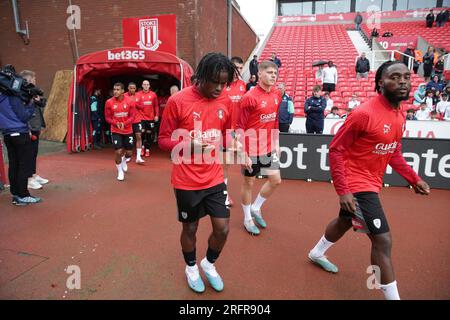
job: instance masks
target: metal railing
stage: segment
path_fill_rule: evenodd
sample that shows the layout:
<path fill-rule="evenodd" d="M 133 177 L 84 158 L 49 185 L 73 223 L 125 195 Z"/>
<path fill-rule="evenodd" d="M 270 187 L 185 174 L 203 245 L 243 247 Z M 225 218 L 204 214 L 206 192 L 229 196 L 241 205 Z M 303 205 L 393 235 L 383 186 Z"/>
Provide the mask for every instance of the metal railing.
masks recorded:
<path fill-rule="evenodd" d="M 402 62 L 404 60 L 404 56 L 408 58 L 408 63 L 407 65 L 410 70 L 414 69 L 413 68 L 414 62 L 414 57 L 409 55 L 407 55 L 399 51 L 395 50 L 372 50 L 371 54 L 368 56 L 371 66 L 371 70 L 376 70 L 380 64 L 381 64 L 387 61 L 391 61 L 395 60 L 395 55 L 399 53 Z"/>

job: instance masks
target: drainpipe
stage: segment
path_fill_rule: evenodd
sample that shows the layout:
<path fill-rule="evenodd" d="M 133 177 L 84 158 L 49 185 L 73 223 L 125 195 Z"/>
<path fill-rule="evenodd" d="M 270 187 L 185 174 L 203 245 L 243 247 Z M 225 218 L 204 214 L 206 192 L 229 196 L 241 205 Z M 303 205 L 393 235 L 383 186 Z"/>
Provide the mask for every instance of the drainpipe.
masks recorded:
<path fill-rule="evenodd" d="M 13 11 L 14 15 L 16 32 L 17 33 L 21 36 L 26 37 L 27 41 L 29 37 L 28 22 L 26 21 L 26 30 L 20 29 L 20 24 L 19 11 L 17 3 L 17 0 L 12 0 Z"/>

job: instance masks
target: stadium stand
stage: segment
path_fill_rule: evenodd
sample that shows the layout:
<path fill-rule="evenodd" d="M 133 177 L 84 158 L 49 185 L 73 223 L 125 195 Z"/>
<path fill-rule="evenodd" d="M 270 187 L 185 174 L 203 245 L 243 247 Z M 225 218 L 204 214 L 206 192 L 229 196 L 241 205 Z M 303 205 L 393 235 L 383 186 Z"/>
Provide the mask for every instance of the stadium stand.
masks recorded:
<path fill-rule="evenodd" d="M 375 73 L 370 71 L 368 79 L 356 80 L 355 61 L 358 54 L 346 30 L 351 29 L 352 25 L 342 25 L 331 24 L 327 25 L 311 25 L 297 26 L 293 25 L 275 26 L 273 31 L 261 55 L 261 60 L 269 59 L 272 52 L 276 52 L 283 64 L 279 71 L 279 82 L 285 82 L 287 93 L 294 98 L 295 116 L 304 116 L 304 103 L 307 97 L 311 95 L 313 85 L 322 83 L 314 77 L 318 67 L 312 67 L 312 63 L 317 60 L 332 60 L 337 67 L 338 73 L 338 83 L 334 92 L 329 96 L 334 100 L 334 105 L 340 108 L 340 113 L 344 112 L 353 92 L 358 95 L 358 99 L 362 102 L 375 95 L 374 88 Z M 413 74 L 411 95 L 423 80 L 420 76 Z"/>

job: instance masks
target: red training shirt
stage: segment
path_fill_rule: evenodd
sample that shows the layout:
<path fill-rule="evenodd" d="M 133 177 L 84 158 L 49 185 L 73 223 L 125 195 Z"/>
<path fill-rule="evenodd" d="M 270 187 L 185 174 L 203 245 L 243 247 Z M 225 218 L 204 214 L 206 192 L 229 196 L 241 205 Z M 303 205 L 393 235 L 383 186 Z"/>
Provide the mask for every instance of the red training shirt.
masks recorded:
<path fill-rule="evenodd" d="M 166 105 L 160 128 L 158 142 L 161 149 L 168 151 L 172 151 L 176 146 L 180 147 L 184 144 L 189 144 L 193 136 L 202 137 L 204 142 L 214 142 L 221 138 L 226 142 L 226 130 L 230 128 L 231 119 L 228 111 L 230 107 L 231 103 L 227 96 L 222 95 L 216 99 L 209 99 L 202 96 L 198 90 L 197 86 L 191 86 L 170 97 Z M 209 188 L 224 182 L 224 178 L 221 164 L 218 160 L 211 163 L 206 163 L 202 161 L 202 163 L 173 163 L 171 181 L 174 188 L 186 190 L 199 190 Z M 176 138 L 172 139 L 172 134 L 176 129 L 181 129 L 187 135 L 188 139 Z M 191 161 L 194 157 L 195 156 L 191 156 Z"/>
<path fill-rule="evenodd" d="M 259 84 L 252 90 L 247 92 L 242 98 L 240 104 L 240 111 L 237 122 L 236 128 L 244 130 L 245 134 L 245 150 L 249 156 L 253 156 L 266 155 L 274 151 L 276 146 L 272 144 L 272 140 L 278 140 L 278 127 L 279 129 L 278 116 L 279 106 L 281 102 L 280 91 L 271 86 L 270 92 L 265 91 Z M 251 133 L 251 129 L 256 130 L 256 135 Z"/>
<path fill-rule="evenodd" d="M 133 124 L 142 122 L 141 121 L 141 115 L 139 111 L 136 106 L 139 100 L 139 95 L 137 91 L 134 95 L 130 95 L 129 92 L 127 92 L 123 95 L 128 98 L 133 102 L 134 106 L 136 109 L 135 115 L 135 119 L 133 123 Z"/>
<path fill-rule="evenodd" d="M 245 94 L 246 92 L 246 86 L 245 82 L 239 79 L 237 79 L 230 84 L 230 86 L 226 87 L 224 91 L 228 96 L 230 99 L 232 103 L 232 107 L 230 111 L 231 117 L 231 124 L 233 130 L 236 126 L 237 121 L 239 114 L 240 101 Z"/>
<path fill-rule="evenodd" d="M 152 91 L 150 89 L 148 92 L 140 91 L 139 94 L 139 101 L 138 101 L 136 106 L 139 111 L 140 111 L 141 115 L 141 119 L 145 121 L 153 121 L 155 117 L 159 117 L 159 108 L 157 95 Z"/>
<path fill-rule="evenodd" d="M 105 118 L 108 123 L 111 124 L 111 132 L 121 134 L 127 135 L 133 133 L 132 124 L 135 118 L 136 110 L 132 101 L 128 98 L 124 96 L 120 101 L 114 97 L 107 100 L 105 104 Z M 116 125 L 120 122 L 124 123 L 124 129 L 119 129 Z"/>
<path fill-rule="evenodd" d="M 412 185 L 416 184 L 421 179 L 406 162 L 401 153 L 401 141 L 405 126 L 405 117 L 400 109 L 394 109 L 383 95 L 378 95 L 353 110 L 348 117 L 331 142 L 329 151 L 331 175 L 334 182 L 334 186 L 338 195 L 360 192 L 379 192 L 382 186 L 382 179 L 388 164 Z"/>

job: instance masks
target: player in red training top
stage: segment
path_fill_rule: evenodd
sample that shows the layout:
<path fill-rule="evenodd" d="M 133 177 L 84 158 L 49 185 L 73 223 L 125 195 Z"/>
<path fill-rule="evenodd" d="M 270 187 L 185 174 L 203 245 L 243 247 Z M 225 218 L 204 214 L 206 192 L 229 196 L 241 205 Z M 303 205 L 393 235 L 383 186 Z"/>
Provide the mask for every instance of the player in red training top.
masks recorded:
<path fill-rule="evenodd" d="M 231 128 L 235 130 L 238 114 L 239 116 L 239 107 L 240 101 L 243 96 L 246 92 L 246 85 L 244 81 L 240 77 L 243 70 L 244 62 L 240 57 L 235 56 L 231 58 L 231 61 L 235 66 L 238 72 L 235 76 L 232 83 L 224 89 L 224 93 L 228 96 L 232 103 L 231 105 L 232 107 L 230 111 L 231 117 Z M 225 162 L 223 166 L 224 174 L 224 182 L 228 187 L 228 166 L 233 163 L 232 154 L 229 152 L 225 152 L 224 156 Z M 228 193 L 226 203 L 227 206 L 233 206 L 233 201 Z"/>
<path fill-rule="evenodd" d="M 259 84 L 252 90 L 247 92 L 241 100 L 240 105 L 240 114 L 237 123 L 238 135 L 243 138 L 246 152 L 250 157 L 252 161 L 251 167 L 242 168 L 244 177 L 241 192 L 242 206 L 244 214 L 244 226 L 249 233 L 257 236 L 261 232 L 254 223 L 253 218 L 261 228 L 266 228 L 267 225 L 261 214 L 261 207 L 266 200 L 275 190 L 281 182 L 281 178 L 279 169 L 278 120 L 278 111 L 281 100 L 280 92 L 274 86 L 277 78 L 278 68 L 272 61 L 263 61 L 258 66 Z M 261 172 L 268 177 L 268 181 L 265 182 L 252 205 L 252 190 L 255 179 Z"/>
<path fill-rule="evenodd" d="M 430 188 L 412 169 L 406 162 L 401 153 L 401 140 L 405 127 L 405 118 L 400 107 L 400 102 L 408 99 L 411 87 L 410 72 L 402 62 L 396 61 L 390 61 L 384 63 L 378 68 L 375 79 L 378 95 L 352 111 L 333 139 L 330 146 L 330 162 L 331 174 L 335 188 L 340 200 L 340 208 L 339 217 L 333 220 L 327 227 L 324 235 L 317 244 L 309 253 L 309 258 L 327 271 L 334 273 L 338 272 L 338 268 L 325 257 L 325 252 L 353 226 L 354 230 L 367 234 L 372 244 L 371 253 L 371 264 L 380 268 L 380 279 L 377 279 L 386 299 L 400 299 L 391 260 L 391 237 L 387 220 L 383 211 L 378 194 L 382 186 L 382 179 L 388 164 L 412 185 L 416 192 L 425 195 L 429 194 Z"/>
<path fill-rule="evenodd" d="M 145 156 L 148 157 L 150 156 L 150 148 L 154 140 L 155 135 L 156 131 L 156 123 L 159 119 L 159 108 L 157 96 L 154 92 L 150 90 L 150 83 L 148 80 L 144 80 L 142 84 L 143 90 L 139 92 L 139 101 L 136 106 L 139 111 L 140 111 L 141 115 L 143 131 L 143 143 L 145 147 Z"/>
<path fill-rule="evenodd" d="M 121 83 L 115 83 L 113 87 L 113 97 L 107 100 L 105 106 L 105 120 L 111 125 L 112 139 L 115 150 L 115 161 L 118 172 L 117 180 L 121 181 L 124 180 L 124 172 L 127 172 L 128 168 L 126 163 L 126 159 L 132 157 L 133 143 L 133 131 L 132 126 L 135 116 L 136 110 L 133 102 L 124 96 L 124 85 Z"/>
<path fill-rule="evenodd" d="M 226 85 L 232 82 L 236 69 L 226 56 L 220 53 L 209 53 L 202 58 L 198 65 L 196 72 L 197 79 L 195 84 L 170 97 L 166 106 L 160 129 L 159 145 L 162 150 L 171 150 L 173 165 L 171 182 L 174 187 L 178 210 L 178 219 L 182 224 L 181 243 L 184 259 L 187 265 L 185 271 L 189 287 L 196 292 L 203 292 L 205 288 L 196 263 L 196 234 L 200 218 L 206 215 L 210 215 L 212 227 L 212 232 L 208 240 L 208 248 L 205 257 L 200 264 L 211 286 L 217 291 L 223 291 L 223 282 L 214 265 L 225 244 L 229 228 L 229 210 L 225 204 L 227 192 L 220 159 L 212 161 L 207 161 L 203 158 L 209 152 L 220 155 L 222 150 L 223 141 L 226 137 L 226 131 L 232 126 L 229 111 L 231 101 L 222 92 Z M 182 161 L 173 153 L 183 145 Z M 195 161 L 199 154 L 201 161 Z M 194 155 L 190 152 L 194 148 Z M 183 138 L 180 142 L 179 136 Z"/>
<path fill-rule="evenodd" d="M 132 125 L 134 136 L 135 134 L 136 146 L 136 164 L 143 164 L 145 161 L 141 158 L 142 144 L 142 131 L 141 116 L 140 112 L 136 109 L 135 119 Z M 128 83 L 128 92 L 124 94 L 125 97 L 130 99 L 134 103 L 135 107 L 139 100 L 139 93 L 136 92 L 137 88 L 136 84 L 133 82 Z"/>

